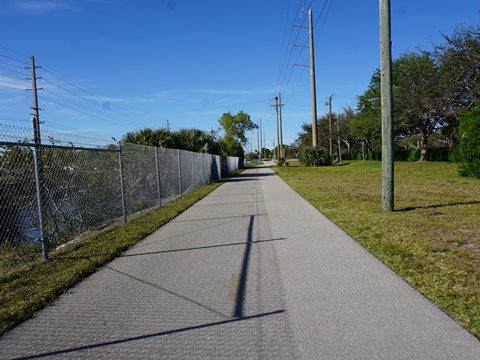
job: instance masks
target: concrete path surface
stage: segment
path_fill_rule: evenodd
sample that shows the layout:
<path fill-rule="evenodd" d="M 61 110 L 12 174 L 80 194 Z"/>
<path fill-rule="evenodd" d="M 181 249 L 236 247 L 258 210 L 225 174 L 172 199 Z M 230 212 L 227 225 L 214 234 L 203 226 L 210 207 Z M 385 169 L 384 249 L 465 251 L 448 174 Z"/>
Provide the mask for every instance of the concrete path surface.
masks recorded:
<path fill-rule="evenodd" d="M 446 359 L 480 359 L 480 342 L 457 323 L 418 293 L 304 200 L 267 167 L 251 168 L 225 184 L 104 268 L 81 283 L 31 319 L 0 338 L 0 358 L 137 359 Z"/>

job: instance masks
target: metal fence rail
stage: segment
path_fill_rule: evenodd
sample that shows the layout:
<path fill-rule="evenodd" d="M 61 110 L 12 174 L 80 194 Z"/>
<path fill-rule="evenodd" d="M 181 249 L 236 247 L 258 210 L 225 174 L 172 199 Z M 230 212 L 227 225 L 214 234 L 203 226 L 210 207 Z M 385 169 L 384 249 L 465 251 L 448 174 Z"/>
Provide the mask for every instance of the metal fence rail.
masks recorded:
<path fill-rule="evenodd" d="M 47 257 L 49 251 L 92 229 L 102 228 L 119 219 L 127 220 L 128 215 L 169 202 L 208 183 L 225 177 L 239 168 L 239 159 L 235 157 L 224 157 L 215 155 L 189 152 L 181 150 L 151 147 L 121 142 L 115 143 L 110 141 L 45 131 L 41 132 L 42 144 L 34 144 L 30 129 L 0 124 L 0 270 L 17 262 L 42 256 Z M 36 157 L 39 164 L 38 170 L 34 165 Z"/>

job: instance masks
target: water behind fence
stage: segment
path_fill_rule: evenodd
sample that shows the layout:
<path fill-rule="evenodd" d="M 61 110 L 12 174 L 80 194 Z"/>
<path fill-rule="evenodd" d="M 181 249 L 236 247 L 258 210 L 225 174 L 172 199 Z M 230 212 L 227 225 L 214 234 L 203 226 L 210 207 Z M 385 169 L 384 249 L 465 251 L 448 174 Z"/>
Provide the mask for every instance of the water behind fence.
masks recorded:
<path fill-rule="evenodd" d="M 210 182 L 221 179 L 239 168 L 239 158 L 152 147 L 45 131 L 41 133 L 42 144 L 34 145 L 30 129 L 0 124 L 0 251 L 1 267 L 5 268 L 17 262 L 42 256 L 48 256 L 48 252 L 90 230 L 103 228 L 120 218 L 126 222 L 128 215 L 169 202 Z"/>

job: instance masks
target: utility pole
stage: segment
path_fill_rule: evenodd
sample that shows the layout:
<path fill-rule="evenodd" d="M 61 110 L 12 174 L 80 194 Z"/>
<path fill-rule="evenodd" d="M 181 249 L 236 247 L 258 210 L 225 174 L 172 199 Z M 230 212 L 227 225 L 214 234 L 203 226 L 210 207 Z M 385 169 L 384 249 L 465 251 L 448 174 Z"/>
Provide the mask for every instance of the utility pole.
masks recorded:
<path fill-rule="evenodd" d="M 314 49 L 313 26 L 312 15 L 312 11 L 311 9 L 308 11 L 309 19 L 310 47 L 310 62 L 311 84 L 312 108 L 312 130 L 313 146 L 317 146 L 317 119 L 316 96 L 315 70 Z"/>
<path fill-rule="evenodd" d="M 45 233 L 43 221 L 43 202 L 42 179 L 41 163 L 38 151 L 41 144 L 41 139 L 39 115 L 39 110 L 41 110 L 38 106 L 37 88 L 36 79 L 37 81 L 36 73 L 35 60 L 33 56 L 31 58 L 32 87 L 33 103 L 33 112 L 32 125 L 34 145 L 33 151 L 37 198 L 38 214 L 40 236 L 40 240 L 42 251 L 42 256 L 44 261 L 48 260 L 48 251 L 45 237 Z"/>
<path fill-rule="evenodd" d="M 316 94 L 316 85 L 315 70 L 314 47 L 313 27 L 312 12 L 311 8 L 308 12 L 309 20 L 309 41 L 310 57 L 310 65 L 294 64 L 294 66 L 310 66 L 311 84 L 311 88 L 312 110 L 312 146 L 318 146 L 317 123 L 317 117 Z M 307 46 L 298 45 L 294 44 L 294 46 L 300 46 L 305 47 Z M 304 26 L 293 26 L 296 27 L 304 28 Z"/>
<path fill-rule="evenodd" d="M 332 95 L 328 97 L 328 100 L 326 104 L 327 105 L 329 106 L 329 130 L 330 134 L 329 139 L 329 144 L 330 156 L 331 158 L 333 154 L 333 150 L 332 131 L 332 112 L 331 107 L 332 99 L 333 95 Z"/>
<path fill-rule="evenodd" d="M 261 161 L 260 148 L 260 141 L 259 128 L 257 125 L 257 146 L 258 160 Z"/>
<path fill-rule="evenodd" d="M 277 96 L 273 98 L 275 101 L 275 105 L 270 105 L 270 109 L 271 108 L 275 107 L 276 113 L 276 137 L 278 145 L 280 143 L 279 132 L 279 121 L 278 102 L 278 96 Z M 276 151 L 275 146 L 274 149 L 274 157 L 277 157 L 277 153 L 278 154 L 278 158 L 280 157 L 279 155 L 279 151 Z"/>
<path fill-rule="evenodd" d="M 276 105 L 275 104 L 276 112 L 276 126 L 277 142 L 278 146 L 280 144 L 279 135 L 279 121 L 278 104 L 278 97 L 275 97 Z M 281 158 L 280 157 L 280 153 L 278 149 L 277 151 L 277 159 Z"/>
<path fill-rule="evenodd" d="M 264 140 L 263 143 L 265 149 L 266 147 L 266 141 L 265 134 L 265 130 L 263 133 Z M 266 158 L 266 148 L 265 150 L 264 155 L 263 157 Z"/>
<path fill-rule="evenodd" d="M 263 150 L 264 143 L 262 143 L 262 122 L 260 117 L 259 126 L 260 135 L 259 137 L 260 141 L 260 145 L 259 154 L 260 161 L 262 161 L 263 155 Z"/>
<path fill-rule="evenodd" d="M 169 124 L 169 120 L 167 118 L 166 123 L 166 128 L 167 132 L 170 132 Z"/>
<path fill-rule="evenodd" d="M 393 138 L 393 121 L 392 110 L 393 106 L 391 76 L 391 30 L 390 7 L 390 0 L 380 0 L 380 42 L 381 64 L 381 106 L 382 128 L 382 204 L 383 210 L 389 211 L 393 211 L 394 207 L 394 161 Z"/>
<path fill-rule="evenodd" d="M 280 130 L 280 140 L 279 144 L 280 144 L 279 150 L 282 158 L 283 156 L 284 158 L 283 147 L 283 143 L 282 124 L 282 108 L 283 104 L 281 102 L 281 93 L 279 92 L 278 96 L 279 102 L 278 107 L 279 105 L 279 112 Z"/>
<path fill-rule="evenodd" d="M 338 114 L 336 118 L 337 120 L 337 138 L 338 156 L 339 162 L 342 163 L 341 148 L 340 132 L 339 125 L 339 117 Z"/>
<path fill-rule="evenodd" d="M 32 121 L 34 140 L 35 144 L 39 145 L 41 142 L 40 129 L 39 110 L 42 110 L 38 106 L 37 88 L 36 79 L 37 81 L 36 73 L 36 69 L 35 64 L 35 60 L 33 56 L 29 59 L 31 59 L 31 67 L 32 79 L 31 77 L 32 85 L 33 105 L 34 106 L 30 108 L 33 110 L 33 117 Z M 42 78 L 37 78 L 40 79 Z"/>

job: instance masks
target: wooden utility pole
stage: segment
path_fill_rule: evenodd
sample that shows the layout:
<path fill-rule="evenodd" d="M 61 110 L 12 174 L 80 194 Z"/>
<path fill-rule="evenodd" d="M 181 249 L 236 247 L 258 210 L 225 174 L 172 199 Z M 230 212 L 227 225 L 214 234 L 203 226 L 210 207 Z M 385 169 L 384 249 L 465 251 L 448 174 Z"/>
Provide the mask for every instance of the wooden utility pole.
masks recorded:
<path fill-rule="evenodd" d="M 390 8 L 390 0 L 380 0 L 380 42 L 381 64 L 381 106 L 382 128 L 382 206 L 385 211 L 393 211 L 394 207 L 394 161 L 393 138 L 393 121 L 392 110 L 393 106 L 392 95 L 391 72 L 391 31 Z"/>
<path fill-rule="evenodd" d="M 316 96 L 315 70 L 314 49 L 313 27 L 312 14 L 311 8 L 308 12 L 309 18 L 309 27 L 310 49 L 310 63 L 311 85 L 312 109 L 312 145 L 317 146 L 317 119 Z"/>
<path fill-rule="evenodd" d="M 332 95 L 328 97 L 328 101 L 327 103 L 329 107 L 329 133 L 330 131 L 329 140 L 329 146 L 330 156 L 332 159 L 333 153 L 333 149 L 332 130 L 332 107 L 331 109 L 332 99 L 333 95 Z"/>

